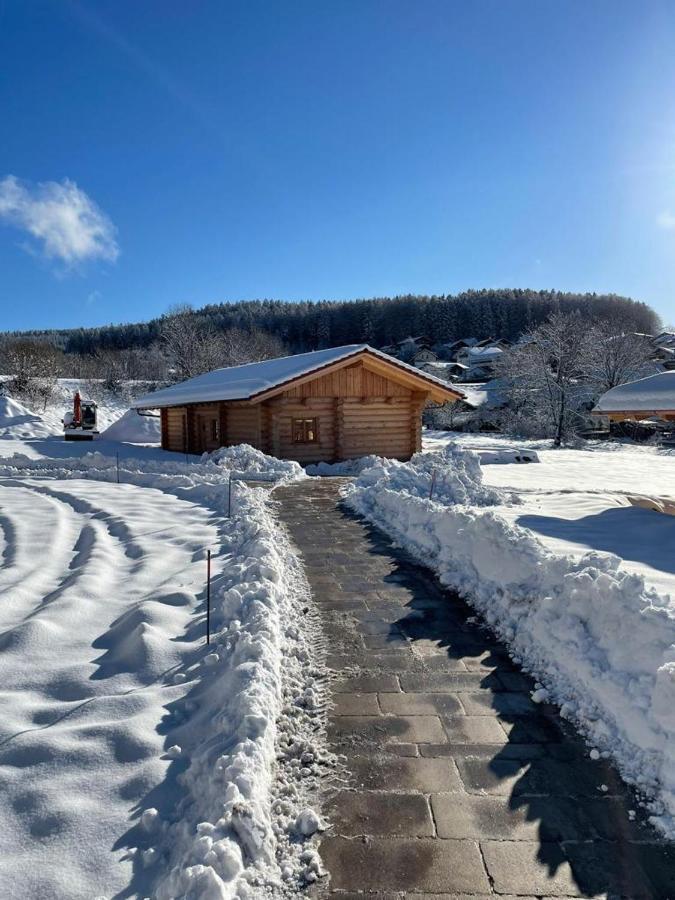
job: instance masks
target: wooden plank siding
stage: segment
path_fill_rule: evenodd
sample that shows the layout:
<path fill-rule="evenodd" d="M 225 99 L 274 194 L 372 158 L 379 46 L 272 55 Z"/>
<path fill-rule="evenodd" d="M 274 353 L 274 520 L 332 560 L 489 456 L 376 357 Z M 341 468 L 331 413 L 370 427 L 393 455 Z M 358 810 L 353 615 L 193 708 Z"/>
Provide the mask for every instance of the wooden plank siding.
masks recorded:
<path fill-rule="evenodd" d="M 405 397 L 410 396 L 410 390 L 398 383 L 373 372 L 365 367 L 361 361 L 330 374 L 321 376 L 284 392 L 284 397 L 301 399 L 311 397 L 342 398 L 382 397 L 395 396 Z"/>

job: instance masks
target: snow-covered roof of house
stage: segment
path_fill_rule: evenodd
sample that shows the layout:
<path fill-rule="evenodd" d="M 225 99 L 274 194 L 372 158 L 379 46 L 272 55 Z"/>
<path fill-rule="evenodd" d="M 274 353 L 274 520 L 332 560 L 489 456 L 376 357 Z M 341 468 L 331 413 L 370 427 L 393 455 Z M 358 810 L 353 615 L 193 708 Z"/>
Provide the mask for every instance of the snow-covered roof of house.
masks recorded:
<path fill-rule="evenodd" d="M 365 344 L 353 344 L 219 369 L 200 375 L 178 384 L 141 396 L 131 403 L 134 408 L 158 408 L 205 402 L 236 400 L 249 400 L 313 372 L 344 361 L 364 353 L 431 384 L 435 388 L 441 387 L 445 393 L 451 391 L 461 397 L 460 392 L 445 381 L 389 356 Z"/>
<path fill-rule="evenodd" d="M 462 383 L 462 390 L 465 394 L 464 403 L 474 408 L 484 407 L 487 409 L 497 409 L 503 407 L 506 403 L 506 398 L 504 390 L 505 386 L 503 379 L 494 379 L 483 383 Z"/>
<path fill-rule="evenodd" d="M 608 391 L 600 397 L 593 411 L 601 413 L 620 412 L 652 412 L 675 411 L 675 371 L 666 371 L 629 383 L 618 386 Z"/>
<path fill-rule="evenodd" d="M 489 346 L 482 346 L 469 349 L 467 354 L 470 365 L 480 364 L 494 360 L 501 356 L 504 351 L 499 347 L 491 345 Z"/>
<path fill-rule="evenodd" d="M 474 337 L 469 337 L 467 338 L 461 338 L 454 341 L 448 344 L 443 345 L 451 348 L 456 347 L 460 345 L 465 346 L 473 346 L 478 343 L 478 339 Z"/>

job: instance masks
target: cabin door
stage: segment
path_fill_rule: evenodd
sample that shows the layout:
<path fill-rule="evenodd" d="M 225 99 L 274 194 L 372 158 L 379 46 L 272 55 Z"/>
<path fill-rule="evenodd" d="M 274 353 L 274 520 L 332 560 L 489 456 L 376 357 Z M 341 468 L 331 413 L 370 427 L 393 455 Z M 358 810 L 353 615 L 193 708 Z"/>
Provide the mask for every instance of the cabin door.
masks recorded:
<path fill-rule="evenodd" d="M 221 446 L 220 439 L 220 427 L 218 411 L 197 412 L 195 416 L 195 425 L 199 452 L 210 452 L 216 450 Z"/>

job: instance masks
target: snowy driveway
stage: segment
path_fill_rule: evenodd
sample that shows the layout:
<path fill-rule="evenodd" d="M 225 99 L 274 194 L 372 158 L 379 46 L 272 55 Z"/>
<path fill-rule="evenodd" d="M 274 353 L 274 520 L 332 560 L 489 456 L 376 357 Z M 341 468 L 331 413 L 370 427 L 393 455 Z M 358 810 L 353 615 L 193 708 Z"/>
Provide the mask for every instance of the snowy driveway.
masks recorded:
<path fill-rule="evenodd" d="M 137 813 L 148 805 L 159 806 L 170 760 L 161 759 L 172 723 L 163 707 L 181 699 L 187 685 L 173 683 L 173 676 L 203 641 L 201 617 L 195 622 L 195 611 L 204 598 L 204 546 L 218 540 L 220 519 L 203 507 L 153 489 L 81 480 L 3 478 L 0 486 L 0 792 L 3 799 L 3 826 L 0 830 L 0 881 L 17 896 L 49 898 L 90 898 L 98 894 L 128 896 L 124 890 L 132 881 L 132 862 L 125 849 L 138 843 L 129 829 L 137 829 Z"/>

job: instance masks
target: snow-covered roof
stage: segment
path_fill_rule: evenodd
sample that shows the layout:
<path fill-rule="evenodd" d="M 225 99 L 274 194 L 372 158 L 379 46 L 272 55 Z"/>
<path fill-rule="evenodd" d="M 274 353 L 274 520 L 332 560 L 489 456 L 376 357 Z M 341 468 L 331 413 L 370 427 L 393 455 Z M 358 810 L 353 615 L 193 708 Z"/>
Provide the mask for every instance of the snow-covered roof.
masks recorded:
<path fill-rule="evenodd" d="M 503 351 L 501 348 L 491 345 L 489 346 L 471 348 L 468 352 L 468 358 L 471 363 L 480 363 L 496 359 L 497 358 L 502 355 Z"/>
<path fill-rule="evenodd" d="M 325 367 L 365 352 L 397 368 L 442 388 L 446 392 L 450 390 L 462 395 L 445 381 L 389 356 L 367 344 L 353 344 L 215 370 L 140 397 L 132 402 L 133 408 L 158 408 L 205 402 L 232 400 L 247 400 Z"/>
<path fill-rule="evenodd" d="M 595 407 L 594 412 L 604 413 L 615 412 L 648 412 L 675 411 L 675 371 L 666 371 L 629 383 L 621 385 L 611 389 L 601 396 Z"/>

